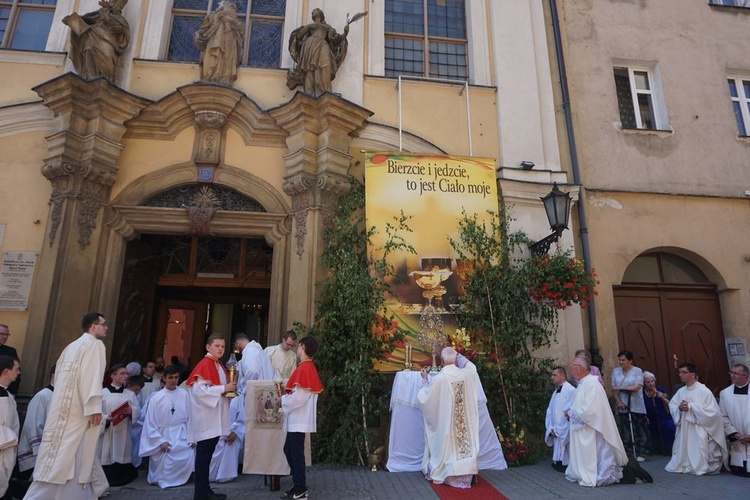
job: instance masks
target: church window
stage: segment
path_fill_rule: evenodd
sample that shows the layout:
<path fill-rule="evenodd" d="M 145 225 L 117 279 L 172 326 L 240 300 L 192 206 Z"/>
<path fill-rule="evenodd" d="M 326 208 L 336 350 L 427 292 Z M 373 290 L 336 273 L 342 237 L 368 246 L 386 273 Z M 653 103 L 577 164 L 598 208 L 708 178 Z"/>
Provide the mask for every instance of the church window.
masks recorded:
<path fill-rule="evenodd" d="M 54 15 L 57 0 L 0 0 L 0 48 L 7 48 L 23 50 L 41 51 L 45 50 L 50 29 Z"/>
<path fill-rule="evenodd" d="M 458 80 L 468 80 L 468 45 L 467 40 L 465 0 L 385 0 L 385 76 L 396 77 L 400 75 L 422 76 Z"/>
<path fill-rule="evenodd" d="M 286 7 L 286 0 L 237 0 L 238 16 L 245 21 L 245 33 L 243 43 L 243 55 L 241 61 L 242 66 L 273 68 L 280 68 L 283 25 Z M 199 28 L 208 13 L 217 10 L 221 0 L 174 0 L 172 11 L 172 20 L 167 59 L 173 61 L 198 62 L 200 54 L 193 42 L 193 35 Z"/>

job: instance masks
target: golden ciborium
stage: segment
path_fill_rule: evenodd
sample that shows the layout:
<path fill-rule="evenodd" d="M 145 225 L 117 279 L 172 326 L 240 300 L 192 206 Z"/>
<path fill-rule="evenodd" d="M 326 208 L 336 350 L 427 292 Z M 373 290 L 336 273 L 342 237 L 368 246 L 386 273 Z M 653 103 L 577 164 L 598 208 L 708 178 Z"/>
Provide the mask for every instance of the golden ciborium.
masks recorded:
<path fill-rule="evenodd" d="M 237 360 L 235 356 L 235 352 L 232 351 L 226 365 L 228 372 L 229 379 L 228 382 L 231 383 L 236 381 L 236 372 Z M 224 394 L 226 398 L 232 398 L 237 397 L 238 393 L 236 391 L 228 391 Z"/>
<path fill-rule="evenodd" d="M 419 331 L 418 339 L 425 350 L 432 354 L 432 372 L 437 372 L 436 355 L 438 350 L 444 346 L 446 338 L 443 328 L 443 323 L 440 313 L 445 310 L 442 306 L 442 298 L 446 291 L 442 283 L 454 273 L 447 269 L 441 269 L 435 266 L 430 270 L 414 271 L 409 275 L 414 277 L 418 286 L 423 289 L 422 295 L 426 302 L 420 314 Z M 433 299 L 437 298 L 437 307 L 433 305 Z"/>
<path fill-rule="evenodd" d="M 431 304 L 433 298 L 437 298 L 437 309 L 440 311 L 444 310 L 442 303 L 442 298 L 445 294 L 447 290 L 441 283 L 445 281 L 454 273 L 448 269 L 440 269 L 436 266 L 429 270 L 412 271 L 409 275 L 415 278 L 417 285 L 423 289 L 422 295 L 426 300 L 426 304 Z"/>

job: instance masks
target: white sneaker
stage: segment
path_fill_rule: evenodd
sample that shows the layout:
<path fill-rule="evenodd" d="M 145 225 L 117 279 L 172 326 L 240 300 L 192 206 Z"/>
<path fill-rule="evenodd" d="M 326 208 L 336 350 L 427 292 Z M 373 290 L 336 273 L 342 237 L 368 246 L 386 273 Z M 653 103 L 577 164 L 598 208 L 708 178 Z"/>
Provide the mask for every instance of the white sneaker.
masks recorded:
<path fill-rule="evenodd" d="M 641 456 L 637 456 L 636 458 L 637 462 L 645 462 L 645 457 Z"/>

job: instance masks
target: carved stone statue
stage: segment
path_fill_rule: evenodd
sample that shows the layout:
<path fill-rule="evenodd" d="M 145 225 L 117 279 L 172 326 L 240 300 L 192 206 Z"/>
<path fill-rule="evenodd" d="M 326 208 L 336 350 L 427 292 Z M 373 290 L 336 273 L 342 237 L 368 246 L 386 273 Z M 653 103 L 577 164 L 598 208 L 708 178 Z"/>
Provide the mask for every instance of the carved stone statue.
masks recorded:
<path fill-rule="evenodd" d="M 82 16 L 76 13 L 67 16 L 61 21 L 71 28 L 71 46 L 69 55 L 78 74 L 84 78 L 91 79 L 98 77 L 104 77 L 114 82 L 119 58 L 127 47 L 130 40 L 129 24 L 122 14 L 124 8 L 128 0 L 99 0 L 100 10 Z"/>
<path fill-rule="evenodd" d="M 342 34 L 338 34 L 335 29 L 325 22 L 325 15 L 321 9 L 317 8 L 312 11 L 313 23 L 297 28 L 290 34 L 289 47 L 290 55 L 297 65 L 287 73 L 287 85 L 290 90 L 303 85 L 304 92 L 314 97 L 332 89 L 332 82 L 340 66 L 347 54 L 349 25 L 364 16 L 364 12 L 356 15 L 347 22 Z"/>
<path fill-rule="evenodd" d="M 237 79 L 237 70 L 242 52 L 244 33 L 244 22 L 237 16 L 237 6 L 234 1 L 222 0 L 217 10 L 207 16 L 194 36 L 194 44 L 202 52 L 201 79 L 210 82 L 230 85 Z"/>

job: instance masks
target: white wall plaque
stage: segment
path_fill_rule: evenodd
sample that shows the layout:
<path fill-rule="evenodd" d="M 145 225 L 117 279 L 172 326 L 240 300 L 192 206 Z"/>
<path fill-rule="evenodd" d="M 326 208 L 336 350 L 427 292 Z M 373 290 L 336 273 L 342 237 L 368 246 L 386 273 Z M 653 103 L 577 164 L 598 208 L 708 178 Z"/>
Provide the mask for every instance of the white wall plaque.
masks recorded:
<path fill-rule="evenodd" d="M 0 310 L 13 311 L 23 311 L 27 309 L 33 275 L 38 256 L 37 252 L 6 252 L 3 257 L 2 266 L 0 269 Z"/>

